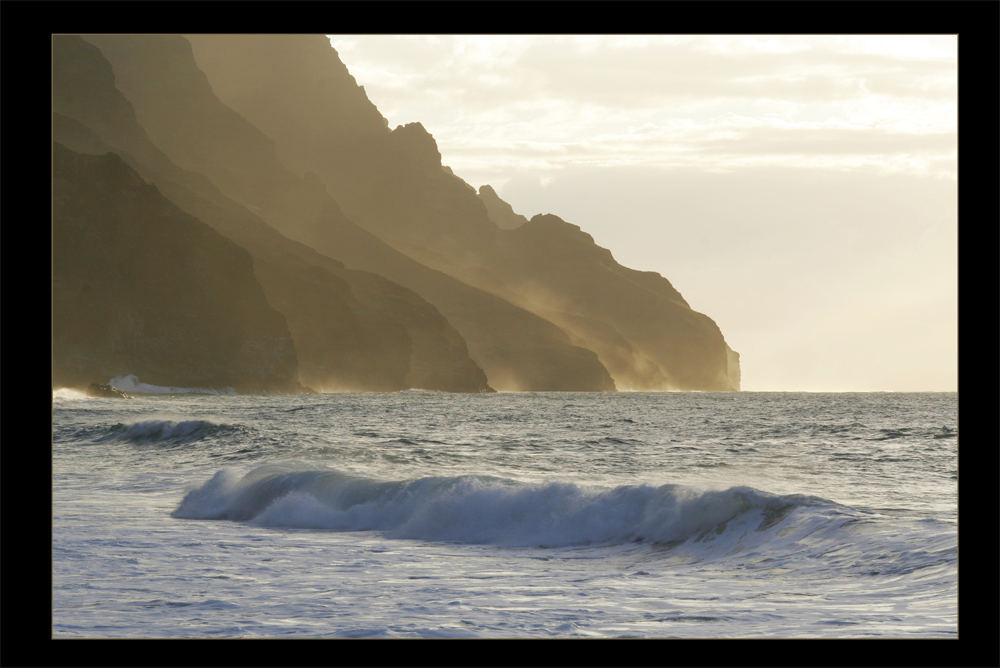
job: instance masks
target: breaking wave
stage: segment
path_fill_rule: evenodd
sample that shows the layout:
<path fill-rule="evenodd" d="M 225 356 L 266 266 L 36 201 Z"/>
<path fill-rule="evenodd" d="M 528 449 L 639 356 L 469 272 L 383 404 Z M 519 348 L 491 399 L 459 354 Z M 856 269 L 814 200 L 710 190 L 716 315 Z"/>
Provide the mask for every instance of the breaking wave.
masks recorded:
<path fill-rule="evenodd" d="M 236 394 L 234 388 L 226 388 L 222 390 L 203 388 L 195 388 L 160 386 L 141 382 L 134 373 L 110 379 L 108 384 L 128 393 L 153 394 L 210 394 L 214 395 L 227 394 L 231 395 Z"/>
<path fill-rule="evenodd" d="M 815 510 L 807 523 L 828 523 L 834 515 L 843 523 L 850 519 L 836 503 L 801 495 L 778 496 L 743 486 L 719 490 L 702 490 L 679 485 L 635 485 L 610 489 L 588 488 L 569 483 L 531 484 L 489 476 L 426 477 L 400 481 L 379 481 L 301 464 L 268 464 L 242 475 L 231 469 L 222 469 L 202 486 L 189 492 L 171 516 L 179 518 L 242 521 L 268 527 L 350 531 L 376 530 L 390 537 L 510 546 L 545 546 L 608 545 L 640 542 L 673 546 L 686 541 L 738 540 L 744 547 L 755 541 L 747 535 L 767 533 L 784 522 L 797 509 Z"/>
<path fill-rule="evenodd" d="M 159 442 L 180 443 L 189 443 L 213 436 L 230 433 L 241 429 L 239 425 L 219 424 L 204 420 L 185 420 L 181 421 L 159 420 L 147 420 L 129 424 L 117 424 L 105 430 L 95 439 L 99 442 L 112 440 L 146 444 Z"/>
<path fill-rule="evenodd" d="M 53 390 L 53 401 L 58 399 L 75 401 L 78 400 L 83 400 L 91 398 L 87 393 L 77 390 L 69 388 L 58 388 Z"/>

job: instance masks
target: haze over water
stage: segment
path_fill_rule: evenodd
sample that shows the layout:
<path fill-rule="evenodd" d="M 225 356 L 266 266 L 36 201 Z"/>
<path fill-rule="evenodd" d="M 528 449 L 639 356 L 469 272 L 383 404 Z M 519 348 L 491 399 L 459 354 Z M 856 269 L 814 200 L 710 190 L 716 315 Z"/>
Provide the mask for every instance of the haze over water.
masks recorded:
<path fill-rule="evenodd" d="M 57 638 L 580 638 L 957 638 L 957 393 L 956 366 L 954 35 L 914 39 L 791 37 L 525 36 L 119 35 L 53 35 L 52 635 Z"/>

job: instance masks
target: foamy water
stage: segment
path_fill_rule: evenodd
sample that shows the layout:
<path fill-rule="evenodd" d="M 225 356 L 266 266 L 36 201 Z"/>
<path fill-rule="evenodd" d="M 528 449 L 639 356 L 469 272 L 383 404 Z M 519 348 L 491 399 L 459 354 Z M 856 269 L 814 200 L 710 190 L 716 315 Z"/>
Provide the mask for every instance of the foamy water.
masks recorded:
<path fill-rule="evenodd" d="M 468 395 L 422 392 L 286 396 L 150 395 L 131 400 L 91 399 L 61 390 L 53 393 L 53 634 L 67 637 L 955 637 L 957 628 L 957 427 L 955 394 L 543 393 Z"/>
<path fill-rule="evenodd" d="M 89 395 L 82 391 L 69 388 L 58 388 L 53 391 L 53 401 L 60 400 L 67 401 L 88 399 Z"/>
<path fill-rule="evenodd" d="M 161 386 L 142 382 L 133 373 L 112 378 L 108 384 L 128 393 L 161 394 L 225 394 L 232 395 L 237 393 L 230 387 L 219 389 L 192 387 Z"/>

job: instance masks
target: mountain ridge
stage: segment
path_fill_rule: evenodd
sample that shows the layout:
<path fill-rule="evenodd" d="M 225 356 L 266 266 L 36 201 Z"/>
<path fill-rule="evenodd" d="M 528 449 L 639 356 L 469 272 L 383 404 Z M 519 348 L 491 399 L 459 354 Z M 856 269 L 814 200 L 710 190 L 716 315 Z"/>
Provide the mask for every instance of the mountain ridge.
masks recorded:
<path fill-rule="evenodd" d="M 347 71 L 335 50 L 320 36 L 213 37 L 191 36 L 195 56 L 210 82 L 220 82 L 220 95 L 271 136 L 289 160 L 316 174 L 354 221 L 420 262 L 536 313 L 567 331 L 575 342 L 596 352 L 619 386 L 641 389 L 738 390 L 740 382 L 738 355 L 729 347 L 715 322 L 692 309 L 666 278 L 652 272 L 637 272 L 620 265 L 577 226 L 555 224 L 545 217 L 540 225 L 524 224 L 505 230 L 492 221 L 482 196 L 442 164 L 435 141 L 421 124 L 408 124 L 391 130 L 351 76 L 331 77 L 324 86 L 302 87 L 288 72 L 297 69 Z M 350 152 L 341 125 L 365 127 L 364 151 L 359 157 Z M 270 62 L 267 72 L 245 67 L 244 63 Z M 652 299 L 637 299 L 633 289 L 637 284 Z M 303 126 L 319 129 L 306 137 Z M 556 258 L 567 258 L 566 266 L 558 266 Z M 632 350 L 615 343 L 627 339 Z M 526 255 L 535 255 L 536 262 L 524 262 Z M 583 321 L 591 323 L 583 329 L 573 324 Z"/>
<path fill-rule="evenodd" d="M 419 121 L 391 128 L 325 38 L 309 36 L 133 36 L 87 35 L 53 37 L 53 137 L 81 160 L 112 155 L 173 206 L 242 249 L 250 260 L 250 278 L 264 296 L 264 308 L 281 315 L 296 363 L 292 379 L 272 386 L 333 390 L 392 390 L 416 387 L 454 391 L 669 389 L 739 390 L 739 359 L 710 317 L 694 311 L 663 275 L 624 268 L 584 230 L 552 214 L 522 217 L 487 184 L 476 190 L 444 165 L 434 137 Z M 121 178 L 122 197 L 128 197 L 132 187 Z M 244 387 L 264 388 L 268 382 L 241 382 Z"/>
<path fill-rule="evenodd" d="M 54 111 L 53 134 L 84 152 L 115 151 L 183 208 L 251 252 L 256 273 L 268 297 L 287 316 L 303 363 L 298 370 L 304 385 L 318 389 L 392 390 L 426 386 L 453 391 L 489 391 L 484 375 L 467 357 L 460 338 L 432 308 L 406 289 L 374 275 L 348 270 L 343 264 L 284 237 L 247 210 L 226 197 L 203 175 L 181 169 L 151 143 L 131 112 L 117 114 L 118 122 L 105 127 L 102 138 L 80 121 Z M 128 102 L 112 84 L 111 67 L 95 47 L 76 37 L 60 36 L 54 42 L 55 107 L 97 128 L 108 117 L 107 108 L 131 109 Z M 394 294 L 395 312 L 373 310 L 371 305 Z M 80 64 L 88 64 L 97 75 L 90 78 L 80 76 Z M 73 72 L 73 84 L 63 83 L 67 71 Z M 357 291 L 367 292 L 369 299 L 357 299 Z M 402 321 L 401 327 L 392 327 L 391 320 Z M 69 95 L 74 84 L 80 89 Z M 433 357 L 434 364 L 421 360 Z"/>
<path fill-rule="evenodd" d="M 182 37 L 145 40 L 140 38 L 84 36 L 86 40 L 95 44 L 114 65 L 118 59 L 127 61 L 130 68 L 118 86 L 134 105 L 142 123 L 156 137 L 169 139 L 180 122 L 184 127 L 182 141 L 165 147 L 180 164 L 196 164 L 198 156 L 213 151 L 226 156 L 229 144 L 238 141 L 250 156 L 256 144 L 258 160 L 247 168 L 256 170 L 249 180 L 227 193 L 285 235 L 355 268 L 376 273 L 412 288 L 438 308 L 465 338 L 474 359 L 486 372 L 490 385 L 502 389 L 535 390 L 614 390 L 614 383 L 593 352 L 571 344 L 565 333 L 551 323 L 508 302 L 423 265 L 392 247 L 345 216 L 338 202 L 327 194 L 324 187 L 307 176 L 300 180 L 273 156 L 262 132 L 241 123 L 235 136 L 227 137 L 213 126 L 198 129 L 202 117 L 185 112 L 185 108 L 203 109 L 222 106 L 192 60 Z M 393 132 L 389 148 L 403 157 L 411 152 L 407 147 L 416 144 L 425 147 L 433 141 L 418 123 Z M 172 106 L 164 111 L 158 102 L 165 93 L 172 98 Z M 228 168 L 217 181 L 209 169 L 209 177 L 218 183 L 234 176 Z M 209 111 L 210 118 L 216 118 L 223 112 Z"/>

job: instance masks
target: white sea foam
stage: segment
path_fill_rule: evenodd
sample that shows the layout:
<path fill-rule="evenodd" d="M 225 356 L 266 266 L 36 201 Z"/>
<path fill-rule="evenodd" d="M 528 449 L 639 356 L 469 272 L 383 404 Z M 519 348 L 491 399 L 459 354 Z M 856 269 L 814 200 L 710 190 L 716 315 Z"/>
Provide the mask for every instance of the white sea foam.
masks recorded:
<path fill-rule="evenodd" d="M 109 379 L 108 384 L 126 392 L 150 394 L 210 394 L 214 395 L 225 394 L 231 395 L 236 394 L 234 388 L 228 387 L 221 390 L 206 388 L 159 386 L 141 382 L 134 373 Z"/>
<path fill-rule="evenodd" d="M 53 400 L 59 399 L 64 400 L 82 400 L 91 398 L 89 395 L 81 391 L 68 388 L 58 388 L 53 390 Z"/>

